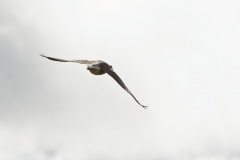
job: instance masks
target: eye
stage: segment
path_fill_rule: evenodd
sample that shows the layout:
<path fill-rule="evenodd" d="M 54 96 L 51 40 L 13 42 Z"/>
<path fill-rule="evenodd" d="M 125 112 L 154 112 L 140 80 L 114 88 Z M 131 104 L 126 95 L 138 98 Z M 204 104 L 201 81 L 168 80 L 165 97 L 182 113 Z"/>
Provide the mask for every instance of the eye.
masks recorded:
<path fill-rule="evenodd" d="M 109 66 L 112 71 L 113 69 L 113 68 L 110 64 Z"/>

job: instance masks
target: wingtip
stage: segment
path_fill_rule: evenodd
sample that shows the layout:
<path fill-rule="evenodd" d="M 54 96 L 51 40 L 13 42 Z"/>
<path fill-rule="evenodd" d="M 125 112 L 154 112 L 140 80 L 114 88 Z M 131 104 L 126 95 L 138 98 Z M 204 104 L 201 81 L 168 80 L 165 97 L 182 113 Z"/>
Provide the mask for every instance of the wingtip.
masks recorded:
<path fill-rule="evenodd" d="M 43 57 L 47 57 L 43 54 L 45 53 L 40 53 L 39 55 Z"/>
<path fill-rule="evenodd" d="M 147 107 L 149 106 L 143 106 L 143 105 L 141 106 L 145 109 L 149 109 Z"/>

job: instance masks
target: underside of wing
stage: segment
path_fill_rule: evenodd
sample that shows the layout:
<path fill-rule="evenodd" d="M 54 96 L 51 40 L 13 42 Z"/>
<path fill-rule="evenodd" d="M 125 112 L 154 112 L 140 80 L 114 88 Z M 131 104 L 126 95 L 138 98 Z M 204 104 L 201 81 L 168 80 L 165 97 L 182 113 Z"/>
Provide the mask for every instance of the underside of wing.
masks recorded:
<path fill-rule="evenodd" d="M 40 54 L 41 56 L 49 59 L 53 61 L 66 62 L 73 62 L 83 64 L 89 64 L 93 61 L 85 60 L 68 60 L 56 58 L 45 56 L 44 54 Z"/>
<path fill-rule="evenodd" d="M 147 106 L 144 106 L 141 104 L 139 102 L 135 97 L 130 91 L 118 75 L 110 68 L 108 64 L 104 63 L 101 63 L 100 66 L 100 68 L 110 75 L 122 88 L 130 94 L 139 105 L 146 109 Z"/>

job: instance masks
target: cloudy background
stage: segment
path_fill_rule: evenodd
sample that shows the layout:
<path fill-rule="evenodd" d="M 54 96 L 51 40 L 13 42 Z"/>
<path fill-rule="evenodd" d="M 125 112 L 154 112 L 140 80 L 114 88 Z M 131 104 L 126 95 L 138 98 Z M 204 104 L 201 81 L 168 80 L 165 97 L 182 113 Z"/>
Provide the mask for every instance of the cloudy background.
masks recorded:
<path fill-rule="evenodd" d="M 59 0 L 24 0 L 20 1 L 12 0 L 1 0 L 0 5 L 0 160 L 7 160 L 155 160 L 240 160 L 240 154 L 240 62 L 240 0 L 203 0 L 199 1 L 175 0 L 150 1 L 146 0 Z M 39 56 L 39 52 L 54 57 L 69 59 L 88 59 L 92 60 L 101 59 L 112 65 L 114 69 L 141 103 L 150 107 L 147 111 L 142 108 L 108 75 L 98 76 L 92 75 L 86 70 L 86 66 L 72 63 L 61 63 L 50 61 Z"/>

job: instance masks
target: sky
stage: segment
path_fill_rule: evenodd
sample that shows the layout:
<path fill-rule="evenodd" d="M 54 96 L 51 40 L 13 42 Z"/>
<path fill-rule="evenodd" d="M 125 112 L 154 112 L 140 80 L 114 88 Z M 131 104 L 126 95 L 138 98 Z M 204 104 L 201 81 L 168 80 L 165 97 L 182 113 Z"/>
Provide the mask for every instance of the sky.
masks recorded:
<path fill-rule="evenodd" d="M 240 69 L 240 0 L 205 0 L 197 1 L 181 0 L 163 0 L 159 1 L 137 0 L 65 0 L 24 0 L 20 1 L 10 0 L 1 0 L 0 7 L 0 160 L 157 160 L 240 160 L 240 77 L 239 73 Z M 50 56 L 65 59 L 75 59 L 102 60 L 113 66 L 114 70 L 121 78 L 141 104 L 149 106 L 146 111 L 108 75 L 97 76 L 93 75 L 87 70 L 85 65 L 74 63 L 59 63 L 40 57 L 40 53 Z"/>

